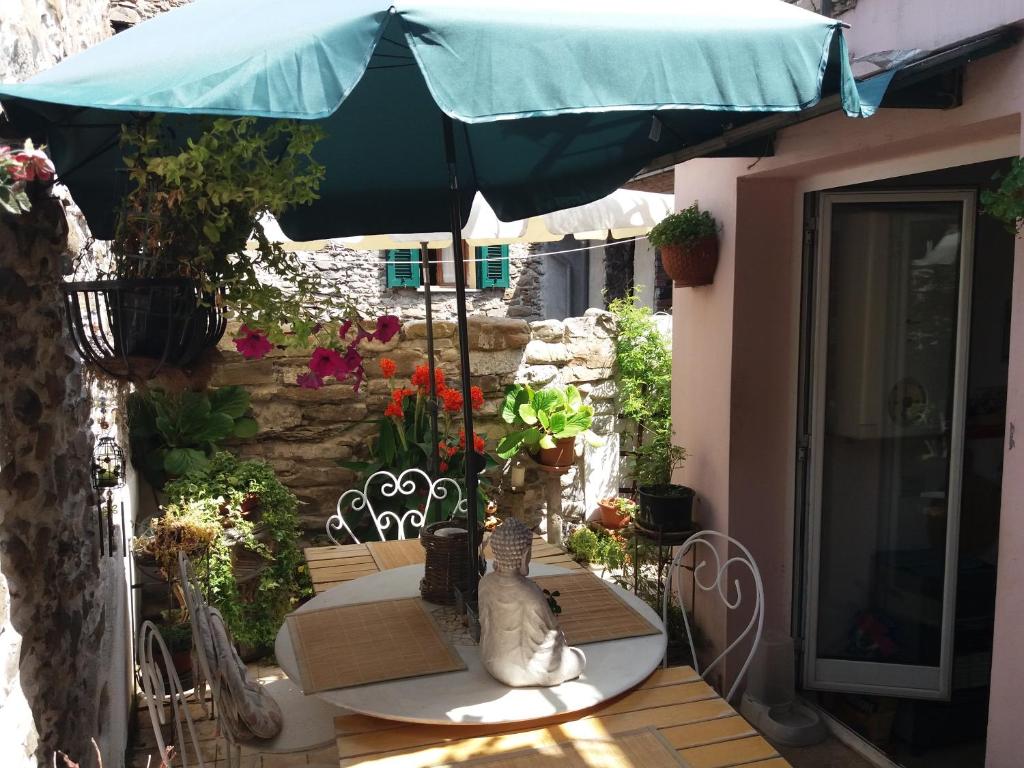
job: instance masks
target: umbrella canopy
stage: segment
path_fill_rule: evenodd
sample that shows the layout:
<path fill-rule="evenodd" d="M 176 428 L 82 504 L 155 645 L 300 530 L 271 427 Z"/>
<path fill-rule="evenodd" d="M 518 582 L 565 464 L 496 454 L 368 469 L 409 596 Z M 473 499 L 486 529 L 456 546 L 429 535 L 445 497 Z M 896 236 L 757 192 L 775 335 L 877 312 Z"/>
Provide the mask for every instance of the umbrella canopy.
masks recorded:
<path fill-rule="evenodd" d="M 577 207 L 510 222 L 502 222 L 479 193 L 475 196 L 468 219 L 462 230 L 463 240 L 471 246 L 480 246 L 559 241 L 569 234 L 578 240 L 603 240 L 609 237 L 624 238 L 643 235 L 674 210 L 674 195 L 621 189 L 599 200 Z M 435 232 L 373 235 L 288 243 L 287 248 L 295 250 L 320 250 L 331 242 L 359 250 L 382 250 L 398 248 L 420 248 L 425 241 L 428 248 L 446 248 L 452 244 L 450 232 Z M 264 221 L 264 230 L 270 239 L 280 241 L 287 239 L 277 222 L 272 219 Z"/>
<path fill-rule="evenodd" d="M 280 223 L 293 241 L 364 234 L 445 230 L 449 225 L 448 170 L 443 157 L 442 114 L 454 119 L 460 214 L 466 222 L 475 193 L 482 192 L 500 220 L 513 220 L 580 205 L 611 193 L 651 159 L 695 143 L 766 112 L 795 111 L 816 103 L 824 87 L 840 91 L 848 115 L 869 115 L 875 104 L 862 103 L 850 70 L 841 23 L 779 1 L 739 0 L 726 4 L 681 0 L 490 0 L 345 0 L 198 0 L 124 32 L 20 84 L 0 85 L 0 102 L 16 126 L 47 141 L 58 170 L 98 238 L 110 238 L 118 196 L 119 126 L 135 113 L 163 113 L 183 137 L 196 128 L 194 115 L 246 115 L 320 120 L 328 135 L 314 154 L 328 169 L 317 204 L 288 212 Z"/>

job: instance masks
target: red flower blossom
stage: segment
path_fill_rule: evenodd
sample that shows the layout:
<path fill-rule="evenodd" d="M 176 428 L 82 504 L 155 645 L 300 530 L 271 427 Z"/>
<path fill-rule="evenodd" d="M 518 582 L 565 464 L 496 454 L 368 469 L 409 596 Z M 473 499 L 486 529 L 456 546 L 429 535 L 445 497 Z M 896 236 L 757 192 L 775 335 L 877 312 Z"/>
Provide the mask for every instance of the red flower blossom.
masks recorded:
<path fill-rule="evenodd" d="M 449 467 L 448 463 L 441 461 L 439 464 L 439 471 L 444 472 L 448 471 Z"/>
<path fill-rule="evenodd" d="M 439 392 L 445 389 L 445 375 L 442 369 L 439 368 L 435 368 L 435 389 Z"/>
<path fill-rule="evenodd" d="M 416 395 L 415 390 L 407 388 L 400 388 L 392 391 L 392 400 L 400 405 L 406 396 Z"/>
<path fill-rule="evenodd" d="M 25 141 L 24 149 L 14 152 L 14 159 L 21 163 L 22 167 L 14 172 L 14 177 L 18 180 L 30 181 L 35 180 L 45 181 L 52 179 L 55 173 L 55 169 L 52 162 L 43 150 L 34 148 L 30 139 Z"/>
<path fill-rule="evenodd" d="M 297 375 L 296 382 L 300 387 L 310 389 L 320 389 L 323 385 L 323 379 L 313 371 Z"/>
<path fill-rule="evenodd" d="M 445 389 L 439 393 L 443 400 L 444 409 L 450 413 L 456 413 L 461 410 L 463 403 L 463 397 L 461 392 L 453 389 Z"/>
<path fill-rule="evenodd" d="M 263 331 L 258 329 L 250 329 L 247 325 L 242 325 L 240 332 L 242 335 L 234 339 L 234 343 L 238 352 L 247 359 L 253 359 L 258 360 L 265 356 L 272 348 L 271 344 Z"/>
<path fill-rule="evenodd" d="M 477 386 L 473 386 L 470 388 L 471 402 L 473 410 L 478 410 L 484 405 L 484 396 L 481 388 Z"/>
<path fill-rule="evenodd" d="M 382 358 L 379 362 L 380 369 L 384 378 L 389 379 L 393 377 L 397 370 L 397 365 L 393 360 L 386 358 Z"/>
<path fill-rule="evenodd" d="M 400 321 L 398 317 L 393 315 L 383 315 L 378 318 L 375 331 L 373 337 L 382 342 L 388 342 L 400 331 Z"/>
<path fill-rule="evenodd" d="M 421 364 L 415 368 L 414 372 L 410 378 L 412 384 L 417 387 L 424 390 L 427 388 L 429 380 L 429 369 L 427 364 Z"/>
<path fill-rule="evenodd" d="M 404 415 L 401 405 L 395 402 L 390 402 L 384 412 L 385 417 L 392 417 L 398 419 L 402 419 Z"/>
<path fill-rule="evenodd" d="M 485 447 L 485 442 L 483 438 L 479 435 L 474 434 L 474 448 L 477 453 L 484 453 Z"/>
<path fill-rule="evenodd" d="M 310 370 L 315 374 L 322 379 L 329 376 L 339 376 L 339 372 L 342 368 L 344 364 L 340 355 L 333 349 L 321 347 L 317 347 L 313 352 L 308 365 Z"/>

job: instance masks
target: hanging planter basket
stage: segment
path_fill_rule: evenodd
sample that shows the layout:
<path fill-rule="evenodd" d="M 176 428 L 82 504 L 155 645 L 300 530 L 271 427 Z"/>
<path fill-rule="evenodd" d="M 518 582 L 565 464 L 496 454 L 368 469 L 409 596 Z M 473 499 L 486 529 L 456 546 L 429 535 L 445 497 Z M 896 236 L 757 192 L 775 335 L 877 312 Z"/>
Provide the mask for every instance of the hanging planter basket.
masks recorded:
<path fill-rule="evenodd" d="M 63 283 L 62 287 L 70 331 L 77 350 L 84 360 L 117 379 L 144 380 L 153 377 L 163 367 L 186 367 L 219 342 L 226 328 L 223 305 L 213 294 L 202 291 L 195 281 L 185 278 L 144 278 Z"/>
<path fill-rule="evenodd" d="M 710 285 L 713 281 L 719 255 L 719 244 L 717 236 L 712 236 L 684 244 L 663 245 L 660 249 L 662 264 L 667 275 L 672 278 L 676 287 L 692 287 Z"/>

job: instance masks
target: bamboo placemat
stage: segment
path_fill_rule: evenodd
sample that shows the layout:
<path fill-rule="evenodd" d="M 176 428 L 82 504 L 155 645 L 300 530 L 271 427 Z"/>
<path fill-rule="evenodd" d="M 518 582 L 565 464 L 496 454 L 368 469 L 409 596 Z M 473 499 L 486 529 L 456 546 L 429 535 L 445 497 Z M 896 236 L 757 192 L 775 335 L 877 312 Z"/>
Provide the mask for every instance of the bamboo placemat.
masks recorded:
<path fill-rule="evenodd" d="M 341 606 L 290 614 L 287 619 L 304 693 L 310 693 L 383 681 L 465 669 L 465 664 L 451 645 L 447 643 L 427 613 L 420 598 L 399 599 Z"/>
<path fill-rule="evenodd" d="M 366 545 L 379 570 L 387 570 L 412 565 L 422 565 L 425 561 L 424 549 L 419 539 L 412 539 L 378 542 L 371 542 Z"/>
<path fill-rule="evenodd" d="M 534 577 L 533 581 L 543 589 L 561 593 L 556 599 L 562 610 L 557 619 L 570 646 L 661 633 L 658 629 L 624 601 L 615 595 L 610 586 L 589 572 L 563 575 Z"/>
<path fill-rule="evenodd" d="M 602 739 L 577 739 L 552 745 L 540 746 L 518 751 L 444 764 L 437 768 L 448 768 L 456 765 L 460 768 L 690 768 L 690 764 L 678 754 L 656 729 L 648 728 L 614 735 Z"/>

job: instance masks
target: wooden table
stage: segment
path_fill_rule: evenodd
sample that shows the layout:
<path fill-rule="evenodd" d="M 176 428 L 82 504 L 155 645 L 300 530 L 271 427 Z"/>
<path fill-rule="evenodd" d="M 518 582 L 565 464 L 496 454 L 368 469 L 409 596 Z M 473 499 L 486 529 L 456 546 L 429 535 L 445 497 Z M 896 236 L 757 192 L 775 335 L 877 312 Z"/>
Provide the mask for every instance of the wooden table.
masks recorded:
<path fill-rule="evenodd" d="M 409 724 L 358 715 L 347 715 L 336 718 L 337 742 L 341 768 L 425 768 L 523 750 L 532 747 L 564 743 L 574 739 L 597 739 L 653 726 L 691 768 L 790 768 L 790 764 L 689 667 L 675 667 L 656 671 L 636 688 L 617 698 L 582 713 L 511 725 L 483 725 L 437 726 Z"/>
<path fill-rule="evenodd" d="M 369 544 L 311 547 L 304 550 L 310 571 L 315 593 L 319 594 L 336 585 L 391 568 L 424 563 L 423 549 L 418 539 L 373 543 L 372 547 L 377 550 L 377 558 L 372 554 Z M 532 558 L 534 562 L 558 566 L 571 569 L 582 568 L 565 551 L 544 541 L 540 536 L 534 536 Z"/>

